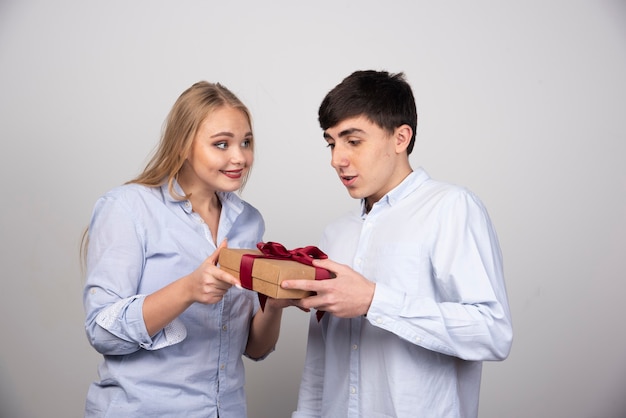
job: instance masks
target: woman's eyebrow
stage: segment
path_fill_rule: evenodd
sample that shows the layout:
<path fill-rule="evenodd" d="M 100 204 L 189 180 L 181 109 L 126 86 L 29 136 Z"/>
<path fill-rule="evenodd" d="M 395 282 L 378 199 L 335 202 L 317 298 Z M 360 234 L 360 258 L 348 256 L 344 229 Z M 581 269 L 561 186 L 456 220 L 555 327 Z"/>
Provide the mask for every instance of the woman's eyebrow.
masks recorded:
<path fill-rule="evenodd" d="M 212 138 L 213 138 L 225 136 L 232 138 L 236 137 L 235 136 L 234 133 L 227 131 L 222 131 L 224 132 L 219 132 L 214 134 L 209 137 Z M 243 136 L 246 138 L 252 137 L 253 136 L 252 132 L 248 132 Z"/>
<path fill-rule="evenodd" d="M 209 137 L 212 138 L 223 136 L 234 137 L 234 135 L 232 132 L 224 131 L 223 132 L 219 132 L 214 134 Z"/>

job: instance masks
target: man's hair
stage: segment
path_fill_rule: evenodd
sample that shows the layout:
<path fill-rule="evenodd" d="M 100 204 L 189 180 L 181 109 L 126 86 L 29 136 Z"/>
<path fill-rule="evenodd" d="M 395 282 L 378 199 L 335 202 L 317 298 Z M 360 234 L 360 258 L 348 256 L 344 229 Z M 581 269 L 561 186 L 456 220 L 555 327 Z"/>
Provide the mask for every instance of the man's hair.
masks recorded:
<path fill-rule="evenodd" d="M 407 154 L 411 153 L 414 146 L 417 123 L 417 114 L 414 96 L 411 87 L 407 82 L 403 73 L 391 74 L 385 71 L 364 70 L 352 73 L 328 93 L 321 103 L 318 114 L 318 120 L 322 129 L 325 130 L 336 125 L 347 118 L 364 116 L 383 129 L 391 133 L 398 127 L 405 124 L 411 127 L 413 132 L 410 142 L 407 148 Z"/>

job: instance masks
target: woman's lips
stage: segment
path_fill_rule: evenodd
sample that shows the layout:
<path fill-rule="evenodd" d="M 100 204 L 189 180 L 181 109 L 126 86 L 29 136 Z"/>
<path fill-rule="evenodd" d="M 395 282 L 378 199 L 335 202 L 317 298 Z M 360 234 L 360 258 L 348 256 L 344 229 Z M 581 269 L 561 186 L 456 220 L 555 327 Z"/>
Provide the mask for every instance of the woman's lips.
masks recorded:
<path fill-rule="evenodd" d="M 222 170 L 222 173 L 228 177 L 233 179 L 237 179 L 241 178 L 243 171 L 243 169 L 238 169 L 240 170 Z"/>

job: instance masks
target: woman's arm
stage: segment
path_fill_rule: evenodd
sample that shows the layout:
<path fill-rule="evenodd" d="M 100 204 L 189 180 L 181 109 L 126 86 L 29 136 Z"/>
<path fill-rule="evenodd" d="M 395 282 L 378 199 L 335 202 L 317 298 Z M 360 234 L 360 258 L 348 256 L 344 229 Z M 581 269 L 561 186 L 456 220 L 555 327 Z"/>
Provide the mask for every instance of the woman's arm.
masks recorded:
<path fill-rule="evenodd" d="M 266 356 L 274 349 L 279 337 L 283 308 L 293 305 L 293 301 L 288 299 L 278 299 L 268 298 L 263 310 L 259 309 L 252 319 L 245 354 L 252 359 L 260 359 Z"/>

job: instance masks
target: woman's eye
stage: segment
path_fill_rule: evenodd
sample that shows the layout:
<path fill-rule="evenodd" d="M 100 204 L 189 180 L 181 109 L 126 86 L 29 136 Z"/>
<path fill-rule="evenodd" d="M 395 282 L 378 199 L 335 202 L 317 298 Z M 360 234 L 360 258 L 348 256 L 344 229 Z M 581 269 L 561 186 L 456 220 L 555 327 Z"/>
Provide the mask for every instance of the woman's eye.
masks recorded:
<path fill-rule="evenodd" d="M 214 146 L 219 149 L 227 149 L 228 147 L 227 143 L 225 142 L 217 142 L 219 143 L 215 143 Z"/>
<path fill-rule="evenodd" d="M 243 149 L 244 148 L 248 148 L 251 147 L 251 140 L 249 139 L 247 139 L 243 141 L 241 145 Z"/>

